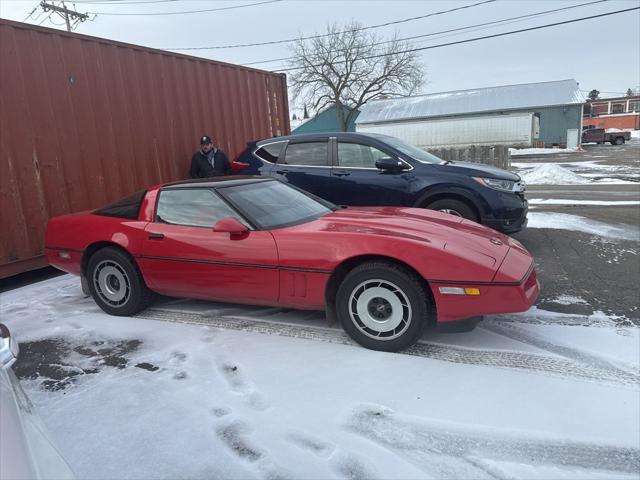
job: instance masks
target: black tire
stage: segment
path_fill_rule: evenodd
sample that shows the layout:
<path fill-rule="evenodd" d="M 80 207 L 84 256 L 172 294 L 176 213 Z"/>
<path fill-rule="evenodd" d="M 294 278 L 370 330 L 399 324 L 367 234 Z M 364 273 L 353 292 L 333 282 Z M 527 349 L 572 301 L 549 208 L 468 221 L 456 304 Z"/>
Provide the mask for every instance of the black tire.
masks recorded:
<path fill-rule="evenodd" d="M 597 144 L 603 144 L 606 142 L 600 141 L 598 141 Z"/>
<path fill-rule="evenodd" d="M 613 143 L 616 145 L 621 145 L 625 143 L 625 139 L 622 137 L 616 137 Z"/>
<path fill-rule="evenodd" d="M 151 300 L 152 293 L 146 285 L 134 260 L 123 251 L 109 246 L 94 253 L 89 260 L 87 270 L 87 276 L 90 293 L 94 300 L 102 310 L 109 314 L 119 316 L 131 316 L 146 308 Z"/>
<path fill-rule="evenodd" d="M 379 261 L 361 264 L 349 272 L 338 289 L 336 300 L 336 311 L 344 329 L 351 338 L 364 347 L 375 350 L 394 352 L 407 348 L 418 340 L 431 322 L 435 323 L 435 313 L 430 296 L 426 293 L 422 283 L 416 275 L 401 266 L 386 262 Z M 359 315 L 362 311 L 371 312 L 371 315 Z M 377 330 L 370 328 L 373 323 Z M 381 296 L 375 296 L 379 291 Z M 378 314 L 382 316 L 373 318 Z"/>
<path fill-rule="evenodd" d="M 456 199 L 449 199 L 445 198 L 434 202 L 427 205 L 426 208 L 433 210 L 440 211 L 468 219 L 477 222 L 478 218 L 474 210 L 465 203 Z"/>
<path fill-rule="evenodd" d="M 447 334 L 452 333 L 465 333 L 473 331 L 482 319 L 482 317 L 474 317 L 468 319 L 450 322 L 446 322 L 438 323 L 437 327 L 439 332 Z"/>

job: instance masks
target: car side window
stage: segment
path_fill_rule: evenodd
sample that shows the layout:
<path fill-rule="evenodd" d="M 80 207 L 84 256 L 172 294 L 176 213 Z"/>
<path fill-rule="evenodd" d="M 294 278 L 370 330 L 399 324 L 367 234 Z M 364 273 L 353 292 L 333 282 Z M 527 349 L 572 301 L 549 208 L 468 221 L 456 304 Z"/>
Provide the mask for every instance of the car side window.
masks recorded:
<path fill-rule="evenodd" d="M 278 142 L 276 143 L 270 143 L 262 146 L 255 151 L 255 155 L 256 155 L 264 160 L 272 163 L 276 163 L 279 157 L 286 142 Z"/>
<path fill-rule="evenodd" d="M 210 189 L 170 189 L 161 191 L 158 202 L 156 216 L 156 222 L 177 225 L 203 227 L 212 228 L 214 224 L 222 218 L 231 217 L 238 219 L 242 223 L 247 224 L 232 208 Z"/>
<path fill-rule="evenodd" d="M 372 168 L 376 168 L 376 161 L 384 157 L 388 157 L 389 155 L 376 148 L 371 146 L 354 143 L 338 142 L 338 165 L 342 167 Z"/>
<path fill-rule="evenodd" d="M 311 142 L 291 144 L 288 145 L 285 152 L 284 160 L 277 162 L 291 165 L 310 166 L 328 166 L 328 144 L 325 140 L 324 142 Z"/>

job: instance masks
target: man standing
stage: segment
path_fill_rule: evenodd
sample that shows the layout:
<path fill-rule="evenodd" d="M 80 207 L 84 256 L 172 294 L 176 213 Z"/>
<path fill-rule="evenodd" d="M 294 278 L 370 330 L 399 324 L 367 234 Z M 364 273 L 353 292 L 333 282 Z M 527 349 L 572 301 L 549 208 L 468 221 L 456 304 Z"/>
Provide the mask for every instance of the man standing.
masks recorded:
<path fill-rule="evenodd" d="M 215 146 L 212 140 L 209 136 L 204 135 L 200 139 L 201 149 L 193 155 L 191 162 L 190 173 L 191 178 L 204 178 L 208 177 L 226 175 L 231 172 L 231 166 L 224 152 Z"/>

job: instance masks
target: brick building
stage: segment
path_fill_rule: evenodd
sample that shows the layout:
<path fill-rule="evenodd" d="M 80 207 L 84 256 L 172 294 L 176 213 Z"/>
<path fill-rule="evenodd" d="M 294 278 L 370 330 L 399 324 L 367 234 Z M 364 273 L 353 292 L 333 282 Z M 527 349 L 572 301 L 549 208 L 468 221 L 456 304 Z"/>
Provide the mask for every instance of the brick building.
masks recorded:
<path fill-rule="evenodd" d="M 583 127 L 587 127 L 592 126 L 596 128 L 640 129 L 640 96 L 626 96 L 622 97 L 617 97 L 592 100 L 588 100 L 585 104 L 583 112 L 584 116 L 583 121 Z"/>

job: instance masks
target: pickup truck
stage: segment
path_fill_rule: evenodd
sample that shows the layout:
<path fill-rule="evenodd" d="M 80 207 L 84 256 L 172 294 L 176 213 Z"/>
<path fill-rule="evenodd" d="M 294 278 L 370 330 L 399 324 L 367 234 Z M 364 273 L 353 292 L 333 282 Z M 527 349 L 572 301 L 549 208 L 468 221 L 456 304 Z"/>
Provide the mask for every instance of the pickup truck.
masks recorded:
<path fill-rule="evenodd" d="M 582 143 L 597 142 L 599 145 L 607 141 L 613 145 L 621 145 L 630 139 L 631 134 L 627 131 L 611 131 L 607 132 L 604 128 L 591 128 L 583 130 L 582 134 Z"/>

